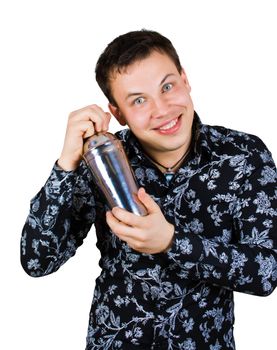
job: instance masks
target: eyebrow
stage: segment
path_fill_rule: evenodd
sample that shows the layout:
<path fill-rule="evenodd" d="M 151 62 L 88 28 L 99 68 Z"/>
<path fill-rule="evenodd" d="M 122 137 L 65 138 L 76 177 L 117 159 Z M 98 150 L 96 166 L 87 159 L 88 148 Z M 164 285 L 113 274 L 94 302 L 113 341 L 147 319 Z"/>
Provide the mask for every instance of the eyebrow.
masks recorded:
<path fill-rule="evenodd" d="M 134 93 L 130 93 L 127 95 L 125 100 L 129 99 L 131 97 L 138 96 L 144 94 L 141 92 L 132 92 Z M 170 73 L 166 75 L 162 80 L 159 85 L 160 86 L 166 81 L 168 77 L 173 76 L 174 76 L 174 73 Z"/>
<path fill-rule="evenodd" d="M 172 73 L 170 73 L 166 75 L 162 80 L 160 84 L 161 85 L 164 83 L 169 76 L 174 76 L 174 74 Z"/>

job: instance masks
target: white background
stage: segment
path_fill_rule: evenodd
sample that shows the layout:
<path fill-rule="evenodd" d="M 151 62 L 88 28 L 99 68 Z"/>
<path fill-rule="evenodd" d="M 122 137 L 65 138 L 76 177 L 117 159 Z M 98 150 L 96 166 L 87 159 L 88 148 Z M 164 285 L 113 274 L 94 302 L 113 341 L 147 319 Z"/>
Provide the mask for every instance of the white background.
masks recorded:
<path fill-rule="evenodd" d="M 131 30 L 144 28 L 156 30 L 171 39 L 179 54 L 190 81 L 195 108 L 204 123 L 221 125 L 259 135 L 277 160 L 276 121 L 276 93 L 277 71 L 276 37 L 277 27 L 275 1 L 226 1 L 222 0 L 164 1 L 108 1 L 10 0 L 1 2 L 0 9 L 0 90 L 1 134 L 1 246 L 0 263 L 1 273 L 0 302 L 1 332 L 0 349 L 47 350 L 84 350 L 89 310 L 94 287 L 94 281 L 99 273 L 98 260 L 100 255 L 95 247 L 95 234 L 93 229 L 75 257 L 69 261 L 55 274 L 39 279 L 32 279 L 23 272 L 19 259 L 19 245 L 21 230 L 28 213 L 30 200 L 45 182 L 55 161 L 61 151 L 68 114 L 74 110 L 95 102 L 106 108 L 107 102 L 94 81 L 94 67 L 98 57 L 107 44 L 116 36 Z M 235 293 L 236 309 L 235 333 L 238 350 L 276 350 L 276 326 L 277 292 L 266 298 L 257 297 Z M 119 130 L 119 126 L 113 122 L 111 131 Z"/>

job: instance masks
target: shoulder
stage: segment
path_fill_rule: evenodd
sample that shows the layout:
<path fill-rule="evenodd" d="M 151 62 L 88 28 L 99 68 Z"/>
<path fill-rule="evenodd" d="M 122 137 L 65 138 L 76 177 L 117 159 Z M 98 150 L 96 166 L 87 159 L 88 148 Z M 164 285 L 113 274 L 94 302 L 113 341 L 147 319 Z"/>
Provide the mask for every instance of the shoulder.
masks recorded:
<path fill-rule="evenodd" d="M 243 154 L 248 156 L 248 157 L 260 159 L 264 162 L 272 162 L 272 156 L 270 152 L 262 140 L 256 135 L 250 134 L 245 132 L 232 129 L 217 125 L 213 126 L 204 124 L 202 127 L 202 132 L 204 132 L 210 147 L 213 152 L 218 153 L 224 154 L 233 155 Z"/>
<path fill-rule="evenodd" d="M 238 144 L 242 143 L 251 146 L 265 147 L 263 142 L 258 136 L 241 131 L 236 130 L 216 125 L 212 126 L 203 124 L 203 130 L 207 136 L 211 141 L 217 145 L 230 144 Z"/>

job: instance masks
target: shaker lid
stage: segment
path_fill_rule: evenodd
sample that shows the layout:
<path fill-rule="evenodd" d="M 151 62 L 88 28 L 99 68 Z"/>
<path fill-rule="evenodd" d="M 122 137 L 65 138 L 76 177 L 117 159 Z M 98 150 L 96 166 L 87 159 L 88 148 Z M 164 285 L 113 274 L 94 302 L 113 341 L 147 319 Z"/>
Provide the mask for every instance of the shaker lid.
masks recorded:
<path fill-rule="evenodd" d="M 83 147 L 83 153 L 84 155 L 87 151 L 95 148 L 108 143 L 112 143 L 117 140 L 118 140 L 112 133 L 106 132 L 100 132 L 93 135 L 86 140 Z"/>

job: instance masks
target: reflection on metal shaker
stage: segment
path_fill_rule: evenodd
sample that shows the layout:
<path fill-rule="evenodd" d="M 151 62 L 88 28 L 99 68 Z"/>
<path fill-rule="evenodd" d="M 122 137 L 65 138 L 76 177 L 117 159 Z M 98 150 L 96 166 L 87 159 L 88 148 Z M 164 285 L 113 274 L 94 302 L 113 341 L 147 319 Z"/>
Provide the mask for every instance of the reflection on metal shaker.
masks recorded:
<path fill-rule="evenodd" d="M 121 142 L 112 134 L 108 132 L 102 132 L 94 135 L 87 139 L 84 145 L 83 154 L 83 158 L 90 169 L 95 183 L 99 187 L 106 199 L 108 205 L 111 209 L 116 206 L 123 208 L 140 216 L 147 215 L 147 211 L 143 204 L 138 200 L 137 196 L 138 186 L 135 179 L 134 174 L 128 160 Z"/>

